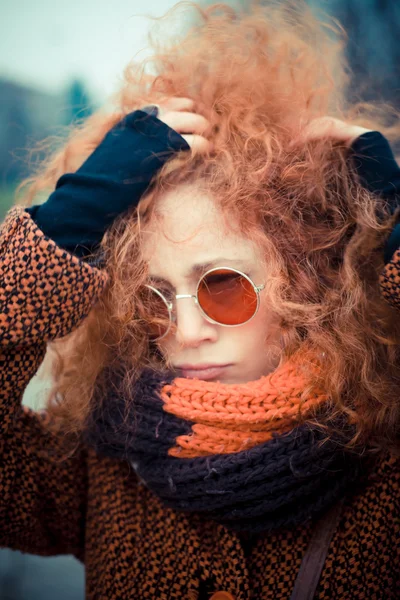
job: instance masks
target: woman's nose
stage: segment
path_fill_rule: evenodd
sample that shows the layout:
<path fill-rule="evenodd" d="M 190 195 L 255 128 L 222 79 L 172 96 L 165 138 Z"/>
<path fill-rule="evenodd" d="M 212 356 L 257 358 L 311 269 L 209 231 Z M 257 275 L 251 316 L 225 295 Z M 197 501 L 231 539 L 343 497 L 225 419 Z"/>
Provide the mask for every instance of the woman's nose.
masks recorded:
<path fill-rule="evenodd" d="M 177 300 L 175 305 L 176 325 L 176 340 L 180 343 L 186 345 L 196 345 L 207 339 L 212 340 L 216 338 L 217 332 L 216 330 L 217 326 L 209 322 L 202 314 L 193 297 L 181 298 Z"/>

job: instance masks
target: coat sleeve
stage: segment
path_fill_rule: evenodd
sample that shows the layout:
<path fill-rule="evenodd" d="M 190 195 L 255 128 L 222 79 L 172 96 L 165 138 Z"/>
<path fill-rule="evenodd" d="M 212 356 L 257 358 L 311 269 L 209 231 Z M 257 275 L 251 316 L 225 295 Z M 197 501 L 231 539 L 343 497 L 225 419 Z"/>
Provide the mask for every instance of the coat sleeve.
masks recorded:
<path fill-rule="evenodd" d="M 380 287 L 382 295 L 391 305 L 400 310 L 400 249 L 395 251 L 395 252 L 391 260 L 385 266 L 380 276 Z"/>
<path fill-rule="evenodd" d="M 45 555 L 71 553 L 83 560 L 83 547 L 87 490 L 86 456 L 84 448 L 79 448 L 68 459 L 62 449 L 61 440 L 46 428 L 46 413 L 36 413 L 21 405 L 23 392 L 44 358 L 47 342 L 66 335 L 76 328 L 89 312 L 106 285 L 107 276 L 59 247 L 42 233 L 25 210 L 17 206 L 9 211 L 0 229 L 0 545 L 26 552 Z"/>

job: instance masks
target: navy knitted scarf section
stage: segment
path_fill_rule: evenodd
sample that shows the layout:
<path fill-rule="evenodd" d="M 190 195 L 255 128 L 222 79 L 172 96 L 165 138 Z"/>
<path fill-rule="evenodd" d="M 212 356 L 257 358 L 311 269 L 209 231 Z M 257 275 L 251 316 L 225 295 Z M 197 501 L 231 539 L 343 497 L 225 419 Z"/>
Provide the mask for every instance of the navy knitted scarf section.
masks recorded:
<path fill-rule="evenodd" d="M 173 447 L 178 436 L 190 434 L 193 423 L 165 412 L 159 393 L 164 385 L 171 382 L 173 378 L 146 370 L 133 386 L 128 399 L 118 392 L 118 386 L 114 384 L 102 407 L 91 413 L 85 434 L 85 442 L 101 455 L 127 461 L 131 464 L 141 482 L 159 498 L 165 507 L 188 513 L 198 513 L 221 524 L 232 530 L 253 534 L 301 524 L 321 514 L 359 480 L 363 464 L 357 455 L 344 450 L 344 443 L 352 433 L 349 428 L 327 440 L 326 432 L 314 425 L 302 424 L 284 434 L 274 435 L 269 441 L 239 452 L 189 458 L 180 458 L 168 455 L 168 450 Z"/>

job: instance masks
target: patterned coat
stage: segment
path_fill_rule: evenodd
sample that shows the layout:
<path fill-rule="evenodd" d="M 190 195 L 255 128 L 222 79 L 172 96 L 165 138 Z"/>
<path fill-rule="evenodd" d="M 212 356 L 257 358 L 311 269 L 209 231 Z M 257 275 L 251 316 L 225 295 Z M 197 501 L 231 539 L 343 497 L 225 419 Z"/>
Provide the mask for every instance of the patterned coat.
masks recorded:
<path fill-rule="evenodd" d="M 312 531 L 309 525 L 259 536 L 252 550 L 247 552 L 238 535 L 213 522 L 167 509 L 138 480 L 127 463 L 96 456 L 93 450 L 82 447 L 69 459 L 60 462 L 60 441 L 46 429 L 46 416 L 20 406 L 25 388 L 43 360 L 47 341 L 67 334 L 83 320 L 106 284 L 106 275 L 58 247 L 42 233 L 22 208 L 12 208 L 1 228 L 0 296 L 1 364 L 0 409 L 0 545 L 41 555 L 73 554 L 86 565 L 86 598 L 93 600 L 171 600 L 223 600 L 288 600 Z M 362 493 L 347 499 L 338 525 L 332 538 L 315 597 L 319 600 L 393 600 L 400 597 L 400 555 L 399 498 L 400 460 L 385 454 Z M 389 301 L 399 306 L 400 249 L 387 266 L 381 280 L 382 291 Z"/>

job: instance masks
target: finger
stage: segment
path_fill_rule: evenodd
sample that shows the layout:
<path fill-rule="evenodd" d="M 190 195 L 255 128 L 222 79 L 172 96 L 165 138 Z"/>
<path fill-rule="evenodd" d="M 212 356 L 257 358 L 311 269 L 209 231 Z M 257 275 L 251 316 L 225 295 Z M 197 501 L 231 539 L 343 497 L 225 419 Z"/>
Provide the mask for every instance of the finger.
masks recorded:
<path fill-rule="evenodd" d="M 302 140 L 307 141 L 311 141 L 319 139 L 325 137 L 333 137 L 335 133 L 338 135 L 340 131 L 340 126 L 337 122 L 336 124 L 334 119 L 327 117 L 321 117 L 310 122 L 304 129 L 302 133 Z"/>
<path fill-rule="evenodd" d="M 322 117 L 313 121 L 306 130 L 306 136 L 310 139 L 333 138 L 344 142 L 348 136 L 349 125 L 341 120 L 331 117 Z"/>
<path fill-rule="evenodd" d="M 289 144 L 289 146 L 330 138 L 340 141 L 345 141 L 348 136 L 348 125 L 344 122 L 333 117 L 326 116 L 314 119 L 306 125 L 300 135 L 294 141 Z"/>
<path fill-rule="evenodd" d="M 192 150 L 199 152 L 210 152 L 213 148 L 213 144 L 209 140 L 199 135 L 195 135 L 190 134 L 186 135 L 181 135 L 186 141 Z"/>
<path fill-rule="evenodd" d="M 166 112 L 171 111 L 193 111 L 194 105 L 194 100 L 186 97 L 171 97 L 160 103 L 161 109 Z"/>
<path fill-rule="evenodd" d="M 358 126 L 350 124 L 337 118 L 327 116 L 315 119 L 306 126 L 300 140 L 302 142 L 314 141 L 329 138 L 339 142 L 343 142 L 348 146 L 359 136 L 369 131 L 368 129 Z"/>
<path fill-rule="evenodd" d="M 171 128 L 180 133 L 192 133 L 202 135 L 210 126 L 209 121 L 204 117 L 195 113 L 185 112 L 171 111 L 162 116 L 162 120 Z"/>

